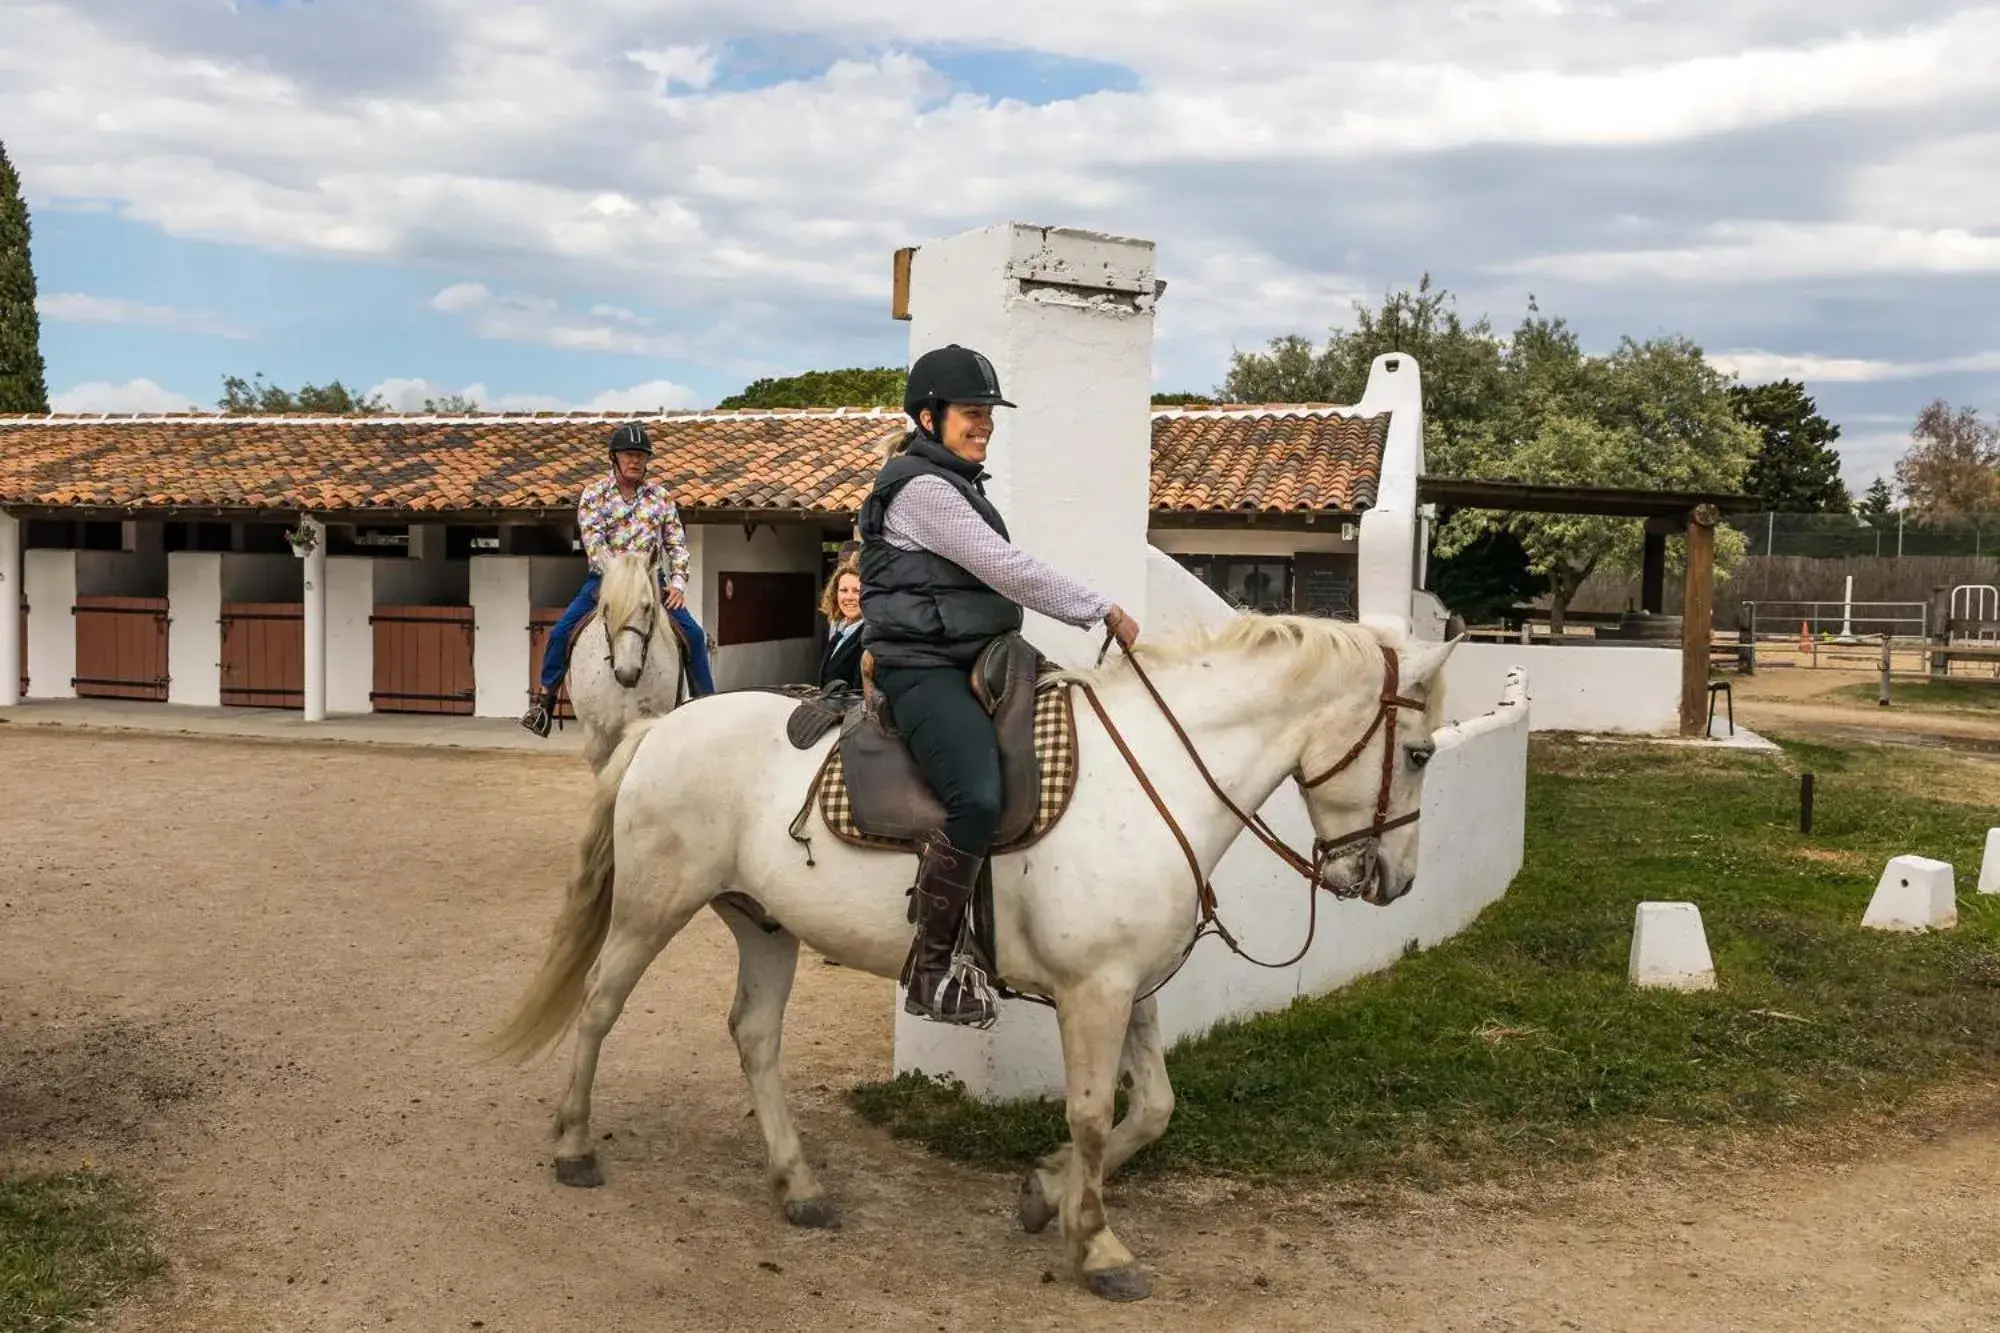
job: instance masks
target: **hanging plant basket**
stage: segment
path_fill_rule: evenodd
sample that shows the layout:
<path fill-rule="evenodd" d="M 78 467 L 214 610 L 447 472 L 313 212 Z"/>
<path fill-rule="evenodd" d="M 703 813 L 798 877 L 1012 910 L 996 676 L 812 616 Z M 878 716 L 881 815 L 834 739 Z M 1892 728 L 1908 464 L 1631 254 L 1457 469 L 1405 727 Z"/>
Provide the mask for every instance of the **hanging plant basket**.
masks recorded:
<path fill-rule="evenodd" d="M 311 554 L 318 544 L 318 533 L 305 518 L 301 517 L 296 526 L 286 532 L 286 536 L 295 556 L 302 559 Z"/>

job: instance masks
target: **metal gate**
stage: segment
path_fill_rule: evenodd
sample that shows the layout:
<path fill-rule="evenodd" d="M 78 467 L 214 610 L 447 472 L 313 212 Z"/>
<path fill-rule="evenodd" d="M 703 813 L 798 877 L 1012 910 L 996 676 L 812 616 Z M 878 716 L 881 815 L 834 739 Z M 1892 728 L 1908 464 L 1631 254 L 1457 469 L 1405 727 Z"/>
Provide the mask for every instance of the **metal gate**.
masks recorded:
<path fill-rule="evenodd" d="M 369 618 L 373 629 L 374 687 L 369 695 L 374 709 L 381 712 L 473 714 L 475 702 L 473 609 L 469 606 L 382 606 Z"/>
<path fill-rule="evenodd" d="M 95 595 L 78 597 L 72 611 L 75 621 L 76 673 L 71 682 L 78 697 L 118 698 L 164 702 L 168 697 L 168 602 L 167 598 Z"/>
<path fill-rule="evenodd" d="M 564 607 L 538 609 L 531 612 L 530 631 L 530 655 L 528 689 L 530 704 L 539 693 L 539 683 L 544 651 L 550 632 L 563 613 Z M 559 687 L 555 717 L 572 720 L 576 717 L 570 703 L 566 677 Z"/>
<path fill-rule="evenodd" d="M 304 709 L 304 628 L 302 603 L 227 603 L 222 606 L 221 701 L 224 705 Z"/>

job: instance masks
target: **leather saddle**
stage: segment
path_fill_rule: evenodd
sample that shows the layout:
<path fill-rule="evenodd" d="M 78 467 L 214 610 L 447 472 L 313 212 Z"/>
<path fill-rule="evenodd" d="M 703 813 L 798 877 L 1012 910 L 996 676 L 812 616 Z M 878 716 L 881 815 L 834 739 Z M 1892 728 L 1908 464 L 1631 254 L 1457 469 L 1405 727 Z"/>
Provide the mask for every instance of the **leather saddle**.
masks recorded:
<path fill-rule="evenodd" d="M 803 699 L 787 720 L 787 735 L 796 748 L 808 749 L 837 724 L 841 764 L 854 824 L 868 835 L 888 840 L 920 842 L 944 824 L 944 807 L 921 773 L 884 700 L 872 685 L 872 658 L 863 655 L 863 690 L 826 693 Z M 1003 788 L 1002 810 L 992 843 L 1000 848 L 1024 836 L 1033 826 L 1041 795 L 1035 740 L 1036 685 L 1048 662 L 1019 634 L 997 636 L 984 647 L 970 670 L 970 688 L 995 723 Z"/>

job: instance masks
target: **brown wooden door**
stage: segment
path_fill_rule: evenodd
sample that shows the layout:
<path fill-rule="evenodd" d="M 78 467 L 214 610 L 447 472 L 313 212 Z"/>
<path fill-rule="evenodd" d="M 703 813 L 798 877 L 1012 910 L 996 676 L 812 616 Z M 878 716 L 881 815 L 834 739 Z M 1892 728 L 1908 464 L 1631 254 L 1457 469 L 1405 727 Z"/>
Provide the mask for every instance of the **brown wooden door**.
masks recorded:
<path fill-rule="evenodd" d="M 538 696 L 541 667 L 545 648 L 550 632 L 565 610 L 561 607 L 535 609 L 531 612 L 530 633 L 530 654 L 528 691 L 530 704 Z M 575 714 L 570 704 L 566 676 L 559 686 L 555 717 L 574 720 Z"/>
<path fill-rule="evenodd" d="M 303 709 L 304 700 L 304 631 L 302 603 L 226 603 L 222 608 L 221 701 L 223 705 Z"/>
<path fill-rule="evenodd" d="M 166 598 L 113 596 L 80 596 L 74 609 L 76 644 L 76 674 L 71 681 L 78 696 L 166 701 L 168 694 L 168 602 Z"/>
<path fill-rule="evenodd" d="M 378 606 L 371 618 L 374 648 L 374 686 L 369 697 L 376 712 L 473 714 L 475 702 L 473 658 L 473 609 L 468 606 Z"/>

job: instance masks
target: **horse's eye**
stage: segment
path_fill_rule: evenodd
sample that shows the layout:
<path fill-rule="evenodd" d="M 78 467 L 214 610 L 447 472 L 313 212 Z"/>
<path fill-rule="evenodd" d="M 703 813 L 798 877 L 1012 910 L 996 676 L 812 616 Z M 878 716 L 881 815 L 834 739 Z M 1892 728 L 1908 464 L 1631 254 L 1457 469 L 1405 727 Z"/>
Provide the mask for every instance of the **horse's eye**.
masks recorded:
<path fill-rule="evenodd" d="M 1435 752 L 1435 746 L 1428 743 L 1408 746 L 1408 755 L 1411 763 L 1418 768 L 1423 767 L 1429 760 Z"/>

